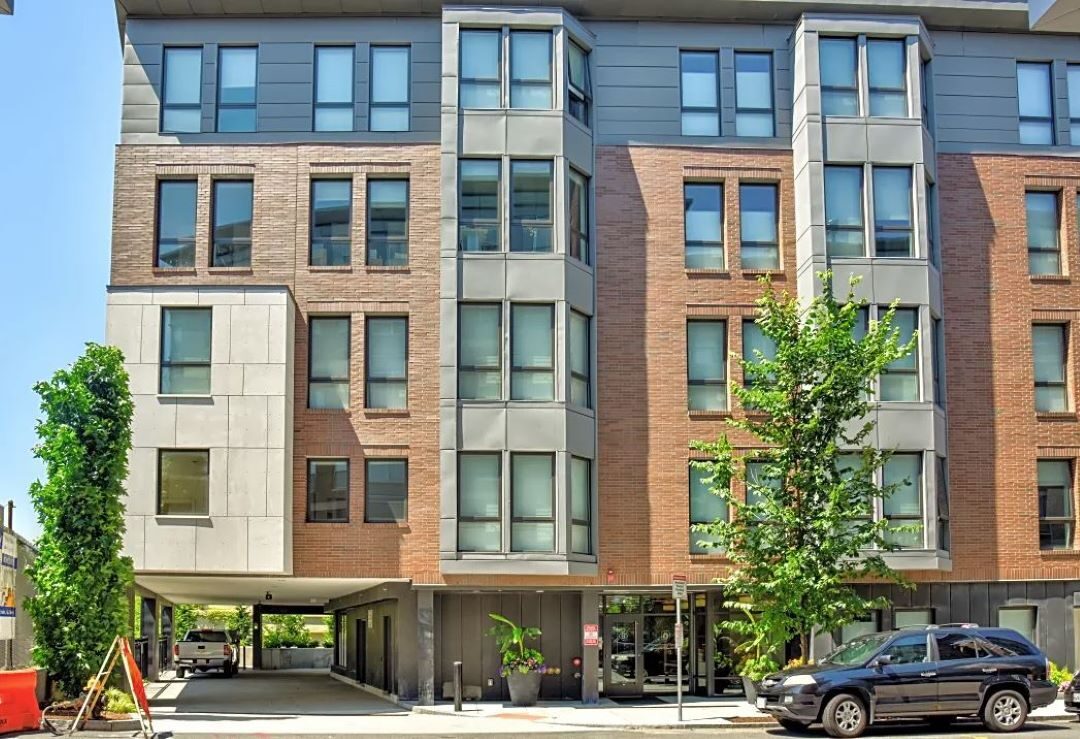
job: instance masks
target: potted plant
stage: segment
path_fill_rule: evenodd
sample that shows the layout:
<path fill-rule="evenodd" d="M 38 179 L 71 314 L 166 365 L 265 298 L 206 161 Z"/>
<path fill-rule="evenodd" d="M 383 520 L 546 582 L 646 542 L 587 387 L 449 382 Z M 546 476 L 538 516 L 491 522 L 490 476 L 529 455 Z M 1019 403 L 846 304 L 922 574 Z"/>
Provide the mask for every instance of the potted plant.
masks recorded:
<path fill-rule="evenodd" d="M 536 704 L 539 694 L 541 677 L 547 670 L 542 652 L 526 645 L 526 640 L 534 640 L 541 635 L 540 629 L 535 627 L 523 627 L 496 613 L 490 613 L 489 617 L 497 623 L 489 633 L 495 637 L 501 654 L 501 665 L 500 674 L 507 680 L 512 704 L 516 706 L 531 706 Z"/>

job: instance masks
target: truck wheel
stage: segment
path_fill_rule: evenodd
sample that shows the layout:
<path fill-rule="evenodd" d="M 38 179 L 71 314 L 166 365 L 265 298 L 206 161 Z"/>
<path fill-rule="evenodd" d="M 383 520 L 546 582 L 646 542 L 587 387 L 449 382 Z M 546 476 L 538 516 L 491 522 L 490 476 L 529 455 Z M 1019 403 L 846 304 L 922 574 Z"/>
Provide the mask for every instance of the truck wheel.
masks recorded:
<path fill-rule="evenodd" d="M 827 733 L 831 736 L 843 739 L 852 739 L 863 734 L 868 724 L 868 718 L 866 708 L 858 697 L 849 693 L 842 693 L 833 697 L 826 706 L 823 712 L 822 720 Z"/>
<path fill-rule="evenodd" d="M 225 676 L 228 678 L 232 678 L 236 673 L 235 667 L 231 664 L 227 664 L 224 669 Z"/>
<path fill-rule="evenodd" d="M 1012 732 L 1021 728 L 1027 719 L 1028 707 L 1025 698 L 1017 692 L 1012 690 L 1002 690 L 991 695 L 983 707 L 982 716 L 984 725 L 990 730 L 996 732 Z"/>

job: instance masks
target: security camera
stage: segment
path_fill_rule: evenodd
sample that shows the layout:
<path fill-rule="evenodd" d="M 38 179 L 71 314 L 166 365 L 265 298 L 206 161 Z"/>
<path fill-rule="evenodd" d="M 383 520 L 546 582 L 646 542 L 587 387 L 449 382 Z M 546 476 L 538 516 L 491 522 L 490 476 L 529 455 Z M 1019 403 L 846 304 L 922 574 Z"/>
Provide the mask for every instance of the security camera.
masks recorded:
<path fill-rule="evenodd" d="M 273 599 L 272 593 L 269 591 L 267 591 L 264 596 L 264 600 L 269 601 Z"/>

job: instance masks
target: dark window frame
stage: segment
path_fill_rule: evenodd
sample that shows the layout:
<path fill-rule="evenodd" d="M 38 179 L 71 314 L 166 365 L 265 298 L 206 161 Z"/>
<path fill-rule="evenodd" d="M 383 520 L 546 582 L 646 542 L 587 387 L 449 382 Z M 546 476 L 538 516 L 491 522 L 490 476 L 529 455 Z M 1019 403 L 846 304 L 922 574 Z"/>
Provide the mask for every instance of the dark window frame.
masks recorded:
<path fill-rule="evenodd" d="M 412 85 L 413 81 L 412 68 L 412 44 L 392 43 L 383 44 L 371 44 L 369 50 L 369 77 L 368 82 L 369 98 L 368 129 L 373 132 L 382 132 L 403 133 L 412 131 Z M 405 102 L 395 102 L 391 103 L 377 102 L 374 98 L 375 51 L 386 49 L 404 49 L 406 53 L 406 75 Z M 406 129 L 392 129 L 374 128 L 371 123 L 373 118 L 372 111 L 379 108 L 384 109 L 404 109 L 407 114 L 408 121 Z"/>
<path fill-rule="evenodd" d="M 198 180 L 191 178 L 179 178 L 175 179 L 158 179 L 156 183 L 154 257 L 154 269 L 167 269 L 190 270 L 195 268 L 196 262 L 198 222 Z M 161 234 L 162 218 L 162 190 L 164 185 L 182 184 L 189 185 L 194 188 L 194 208 L 191 214 L 191 220 L 193 227 L 191 238 L 185 239 L 169 240 L 171 245 L 175 240 L 177 246 L 191 248 L 190 264 L 176 266 L 163 264 L 161 260 L 161 248 L 163 241 Z"/>
<path fill-rule="evenodd" d="M 458 251 L 465 253 L 497 253 L 503 251 L 503 233 L 502 222 L 504 213 L 503 174 L 502 160 L 498 158 L 470 158 L 458 159 L 457 183 L 459 195 L 457 212 L 458 218 Z M 465 218 L 463 214 L 463 202 L 460 196 L 462 179 L 462 165 L 471 162 L 480 162 L 495 163 L 496 175 L 495 182 L 497 216 L 493 219 Z M 475 228 L 494 229 L 497 236 L 497 242 L 494 249 L 462 249 L 463 235 L 467 228 Z"/>
<path fill-rule="evenodd" d="M 554 552 L 558 550 L 557 533 L 557 490 L 558 486 L 556 475 L 557 471 L 556 456 L 555 452 L 510 452 L 510 552 L 522 552 L 545 551 Z M 513 515 L 514 488 L 513 483 L 513 472 L 514 460 L 520 457 L 546 457 L 550 459 L 551 475 L 551 491 L 550 495 L 552 516 L 548 517 L 518 516 Z M 514 523 L 551 523 L 553 530 L 553 546 L 551 550 L 519 550 L 515 548 L 513 540 L 513 527 Z"/>
<path fill-rule="evenodd" d="M 1049 495 L 1049 490 L 1058 488 L 1060 486 L 1042 485 L 1037 481 L 1039 512 L 1040 551 L 1072 551 L 1075 546 L 1075 483 L 1076 467 L 1075 460 L 1068 458 L 1040 458 L 1036 460 L 1037 465 L 1043 462 L 1056 462 L 1065 464 L 1068 472 L 1067 477 L 1068 482 L 1062 493 L 1064 499 L 1068 504 L 1071 515 L 1065 516 L 1049 516 L 1043 515 L 1042 504 L 1043 499 Z M 1066 533 L 1066 545 L 1062 547 L 1044 546 L 1043 539 L 1044 527 L 1063 526 Z"/>
<path fill-rule="evenodd" d="M 367 180 L 366 195 L 366 229 L 365 262 L 366 266 L 391 267 L 407 267 L 409 263 L 410 241 L 409 237 L 411 210 L 411 180 L 407 177 L 372 177 Z M 374 184 L 383 182 L 397 182 L 404 183 L 405 189 L 404 212 L 404 235 L 401 239 L 389 236 L 374 248 L 382 248 L 385 253 L 380 261 L 372 261 L 373 233 L 372 201 L 371 196 Z M 396 264 L 389 258 L 390 254 L 400 248 L 404 253 L 404 263 Z M 385 220 L 388 224 L 394 221 Z"/>
<path fill-rule="evenodd" d="M 364 464 L 364 524 L 382 524 L 399 525 L 409 522 L 409 470 L 408 457 L 378 457 L 365 457 Z M 369 510 L 370 497 L 369 493 L 371 485 L 370 474 L 370 467 L 372 462 L 401 462 L 404 469 L 404 495 L 402 499 L 403 510 L 401 518 L 392 520 L 380 519 L 372 519 Z"/>
<path fill-rule="evenodd" d="M 715 519 L 710 520 L 701 515 L 695 516 L 694 497 L 693 493 L 694 487 L 694 475 L 699 474 L 693 463 L 695 461 L 704 461 L 691 459 L 688 465 L 688 478 L 687 485 L 689 526 L 688 531 L 690 539 L 690 556 L 703 556 L 718 555 L 722 553 L 720 549 L 715 547 L 701 551 L 697 551 L 694 527 L 698 525 L 713 524 Z M 724 501 L 727 512 L 727 520 L 731 521 L 731 513 L 730 506 Z M 710 490 L 710 495 L 714 494 Z"/>
<path fill-rule="evenodd" d="M 211 217 L 209 266 L 217 268 L 228 267 L 240 269 L 250 269 L 252 253 L 254 244 L 254 206 L 255 202 L 254 179 L 236 178 L 223 178 L 213 179 L 211 186 Z M 245 238 L 232 237 L 221 242 L 224 248 L 246 247 L 248 256 L 246 263 L 228 264 L 220 264 L 219 261 L 226 252 L 219 256 L 218 251 L 219 240 L 217 236 L 218 194 L 218 189 L 221 184 L 247 183 L 250 187 L 251 219 L 251 226 L 252 236 Z"/>
<path fill-rule="evenodd" d="M 741 180 L 739 186 L 740 233 L 739 237 L 740 265 L 744 271 L 759 272 L 779 271 L 783 269 L 783 264 L 780 243 L 782 238 L 781 231 L 780 208 L 780 183 L 776 181 Z M 772 189 L 773 195 L 773 212 L 776 229 L 776 241 L 748 241 L 743 238 L 742 219 L 743 204 L 742 192 L 745 187 L 767 187 Z M 776 266 L 764 268 L 759 267 L 747 268 L 742 263 L 742 258 L 747 246 L 753 249 L 772 249 L 776 255 Z"/>
<path fill-rule="evenodd" d="M 219 45 L 216 64 L 215 132 L 232 133 L 251 133 L 258 132 L 258 99 L 259 77 L 259 44 L 247 45 Z M 222 61 L 223 55 L 232 50 L 244 50 L 242 49 L 255 50 L 255 77 L 253 85 L 254 93 L 254 100 L 250 103 L 222 103 L 221 98 L 221 83 Z M 249 131 L 221 131 L 221 110 L 247 110 L 249 109 L 254 112 L 254 127 Z"/>
<path fill-rule="evenodd" d="M 311 386 L 320 384 L 335 385 L 344 383 L 346 388 L 346 408 L 337 410 L 348 410 L 351 406 L 352 332 L 352 315 L 313 315 L 309 318 L 308 337 L 308 367 L 307 408 L 312 410 L 311 401 Z M 348 339 L 346 348 L 349 359 L 347 363 L 346 374 L 344 378 L 326 377 L 315 377 L 312 373 L 315 345 L 313 324 L 318 321 L 346 321 Z M 317 409 L 321 410 L 336 410 L 334 409 Z"/>
<path fill-rule="evenodd" d="M 365 378 L 364 405 L 365 410 L 377 410 L 404 411 L 408 409 L 409 383 L 409 374 L 410 332 L 409 319 L 408 315 L 392 314 L 365 315 L 364 324 L 364 374 Z M 373 377 L 371 370 L 371 341 L 372 337 L 371 324 L 383 320 L 400 320 L 405 322 L 405 341 L 404 372 L 402 377 L 390 376 L 383 376 Z M 377 407 L 371 405 L 371 390 L 372 384 L 404 383 L 405 389 L 405 405 L 399 408 L 385 408 L 381 406 Z"/>
<path fill-rule="evenodd" d="M 908 78 L 909 66 L 907 56 L 907 45 L 904 38 L 870 37 L 866 39 L 867 78 L 868 98 L 869 107 L 868 117 L 894 117 L 888 116 L 873 115 L 873 99 L 875 93 L 890 95 L 902 94 L 904 96 L 906 112 L 905 117 L 910 117 L 911 102 L 908 93 Z M 875 85 L 871 83 L 870 45 L 879 43 L 892 44 L 899 44 L 901 49 L 901 57 L 903 64 L 901 75 L 902 84 L 898 87 Z"/>
<path fill-rule="evenodd" d="M 500 535 L 499 546 L 497 552 L 504 551 L 503 540 L 504 529 L 503 520 L 503 471 L 504 466 L 502 452 L 496 451 L 479 452 L 469 451 L 461 451 L 456 455 L 457 483 L 456 499 L 457 523 L 459 532 L 461 523 L 495 523 L 499 525 Z M 496 459 L 498 464 L 498 492 L 497 496 L 498 512 L 495 516 L 482 516 L 462 515 L 461 496 L 462 488 L 461 459 L 466 456 L 471 457 L 491 457 Z M 456 551 L 469 553 L 478 552 L 490 552 L 490 550 L 461 549 L 460 536 L 458 536 Z"/>
<path fill-rule="evenodd" d="M 586 373 L 582 374 L 574 369 L 572 360 L 567 362 L 572 384 L 576 380 L 585 384 L 585 403 L 581 404 L 568 400 L 571 404 L 588 409 L 592 409 L 592 356 L 592 317 L 576 309 L 570 308 L 570 325 L 569 334 L 573 333 L 573 323 L 575 315 L 584 320 L 586 363 Z M 568 361 L 573 350 L 572 346 L 568 346 Z"/>
<path fill-rule="evenodd" d="M 567 42 L 567 112 L 576 120 L 588 128 L 590 124 L 592 108 L 592 84 L 590 66 L 590 52 L 585 50 L 582 46 L 572 39 L 568 37 Z M 571 52 L 571 46 L 576 47 L 581 53 L 584 59 L 584 82 L 587 89 L 583 89 L 573 82 L 569 60 Z"/>
<path fill-rule="evenodd" d="M 948 461 L 946 457 L 935 456 L 935 479 L 936 506 L 938 534 L 937 549 L 947 552 L 951 551 L 951 516 L 948 471 Z"/>
<path fill-rule="evenodd" d="M 350 177 L 343 178 L 335 177 L 315 177 L 310 180 L 309 188 L 308 229 L 308 266 L 317 268 L 336 267 L 349 267 L 352 262 L 353 199 L 353 190 L 354 180 Z M 315 232 L 316 225 L 315 214 L 316 197 L 315 192 L 318 184 L 323 182 L 340 183 L 348 183 L 349 188 L 348 211 L 348 233 L 344 236 L 316 237 Z M 334 254 L 339 246 L 344 246 L 346 253 L 346 258 L 342 264 L 337 263 L 317 265 L 313 261 L 314 247 L 317 240 L 323 247 L 327 254 Z"/>
<path fill-rule="evenodd" d="M 458 70 L 459 78 L 459 84 L 458 107 L 464 109 L 502 109 L 506 107 L 505 95 L 502 82 L 504 61 L 503 34 L 501 28 L 474 28 L 464 27 L 459 30 L 458 46 L 459 54 Z M 466 77 L 463 73 L 463 64 L 465 56 L 462 50 L 464 46 L 461 42 L 461 37 L 465 34 L 491 34 L 498 38 L 497 51 L 496 76 L 492 78 L 482 77 L 478 78 Z M 461 90 L 469 85 L 484 86 L 495 85 L 498 89 L 498 104 L 492 108 L 470 108 L 461 104 Z"/>
<path fill-rule="evenodd" d="M 457 366 L 458 398 L 463 400 L 476 401 L 483 401 L 489 399 L 463 398 L 461 391 L 461 376 L 467 372 L 497 372 L 499 377 L 499 385 L 500 391 L 497 400 L 501 400 L 502 396 L 503 374 L 503 326 L 504 322 L 503 309 L 503 304 L 499 302 L 469 301 L 460 301 L 458 305 L 457 317 L 458 321 L 457 344 L 457 353 L 458 361 Z M 500 350 L 497 354 L 497 364 L 493 366 L 480 366 L 469 364 L 463 364 L 460 360 L 462 353 L 462 337 L 464 333 L 461 329 L 463 323 L 462 319 L 463 309 L 468 307 L 485 307 L 494 309 L 498 318 L 497 330 Z"/>
<path fill-rule="evenodd" d="M 856 233 L 860 236 L 861 252 L 858 257 L 866 256 L 866 206 L 865 202 L 866 184 L 865 168 L 861 165 L 839 164 L 826 164 L 824 168 L 823 185 L 827 182 L 829 171 L 837 172 L 844 171 L 857 172 L 859 176 L 859 207 L 860 221 L 859 225 L 835 224 L 830 224 L 828 220 L 829 202 L 829 190 L 826 184 L 824 188 L 825 197 L 824 202 L 826 214 L 826 250 L 828 255 L 830 238 L 831 234 L 846 233 Z M 844 258 L 847 255 L 835 255 Z"/>
<path fill-rule="evenodd" d="M 161 109 L 159 115 L 159 129 L 160 133 L 184 134 L 201 133 L 202 89 L 203 85 L 202 74 L 205 52 L 203 45 L 169 45 L 163 47 L 161 67 L 162 78 L 161 87 Z M 195 103 L 167 103 L 168 77 L 167 71 L 168 67 L 167 59 L 169 52 L 174 50 L 198 50 L 200 58 L 199 71 L 199 101 Z M 200 114 L 200 122 L 199 131 L 177 131 L 165 128 L 165 117 L 168 110 L 198 110 Z"/>
<path fill-rule="evenodd" d="M 819 58 L 821 41 L 850 43 L 853 52 L 854 70 L 854 86 L 826 84 L 819 79 L 822 96 L 829 92 L 850 95 L 854 94 L 856 113 L 852 116 L 839 116 L 843 117 L 858 117 L 862 111 L 859 88 L 860 82 L 858 36 L 819 36 Z M 824 112 L 824 106 L 822 106 L 822 114 L 827 117 L 837 115 Z"/>
<path fill-rule="evenodd" d="M 687 134 L 684 129 L 682 118 L 684 113 L 707 113 L 716 115 L 717 131 L 716 136 L 722 136 L 724 132 L 721 112 L 722 108 L 722 92 L 720 54 L 718 49 L 679 48 L 679 82 L 680 104 L 680 136 L 710 136 L 706 134 Z M 684 101 L 682 78 L 683 56 L 686 54 L 711 54 L 715 59 L 716 107 L 687 106 Z"/>
<path fill-rule="evenodd" d="M 1059 410 L 1040 410 L 1036 401 L 1036 413 L 1044 413 L 1067 412 L 1071 406 L 1071 400 L 1069 396 L 1069 365 L 1071 349 L 1070 332 L 1070 324 L 1066 322 L 1054 322 L 1033 322 L 1032 329 L 1033 365 L 1035 360 L 1034 353 L 1034 333 L 1036 328 L 1049 326 L 1054 327 L 1060 331 L 1063 337 L 1062 346 L 1063 350 L 1061 361 L 1063 379 L 1059 381 L 1041 381 L 1034 378 L 1034 385 L 1036 392 L 1039 387 L 1060 388 L 1064 390 L 1065 398 L 1064 408 Z"/>
<path fill-rule="evenodd" d="M 916 514 L 907 513 L 887 514 L 884 509 L 884 503 L 888 501 L 887 496 L 884 500 L 881 515 L 881 520 L 886 521 L 889 526 L 883 534 L 888 538 L 888 530 L 894 522 L 899 526 L 908 526 L 916 524 L 921 528 L 913 534 L 921 538 L 921 543 L 913 547 L 908 547 L 900 545 L 898 551 L 917 551 L 922 550 L 927 546 L 926 515 L 926 472 L 925 455 L 918 451 L 897 451 L 886 461 L 886 465 L 894 458 L 912 457 L 918 459 L 918 476 L 916 480 L 911 481 L 916 488 L 920 511 Z M 881 469 L 882 479 L 884 483 L 885 465 Z"/>
<path fill-rule="evenodd" d="M 550 110 L 555 108 L 555 79 L 554 70 L 555 64 L 554 45 L 554 35 L 550 29 L 518 28 L 511 28 L 508 34 L 508 68 L 507 72 L 508 82 L 508 97 L 507 104 L 509 109 L 528 110 Z M 515 35 L 543 35 L 547 37 L 548 60 L 548 80 L 515 79 L 513 75 L 513 39 Z M 547 108 L 537 108 L 514 106 L 514 91 L 515 87 L 530 89 L 541 89 L 545 87 L 549 90 L 551 103 Z"/>
<path fill-rule="evenodd" d="M 1050 143 L 1027 144 L 1021 141 L 1019 145 L 1030 146 L 1053 146 L 1057 144 L 1057 135 L 1055 122 L 1057 114 L 1055 96 L 1055 81 L 1052 62 L 1046 61 L 1017 60 L 1016 65 L 1018 69 L 1022 66 L 1039 67 L 1046 68 L 1047 72 L 1048 86 L 1047 93 L 1050 106 L 1049 117 L 1024 115 L 1022 110 L 1018 110 L 1018 118 L 1021 125 L 1026 122 L 1044 124 L 1049 126 L 1050 138 Z M 1019 83 L 1019 73 L 1017 77 Z"/>
<path fill-rule="evenodd" d="M 157 455 L 155 516 L 162 516 L 196 518 L 209 518 L 210 490 L 210 450 L 206 448 L 158 448 Z M 162 473 L 164 456 L 171 453 L 200 454 L 205 456 L 207 473 L 205 487 L 207 513 L 162 513 L 163 477 Z"/>
<path fill-rule="evenodd" d="M 590 203 L 591 183 L 591 178 L 571 166 L 567 175 L 567 232 L 568 236 L 567 255 L 587 265 L 591 265 L 591 243 L 590 239 L 591 211 Z M 580 188 L 583 213 L 583 219 L 579 218 L 579 229 L 573 228 L 572 205 L 572 194 L 575 187 Z"/>
<path fill-rule="evenodd" d="M 931 316 L 931 338 L 933 401 L 935 405 L 941 408 L 946 408 L 946 401 L 944 389 L 944 338 L 943 319 Z"/>
<path fill-rule="evenodd" d="M 521 402 L 553 402 L 558 396 L 555 383 L 557 362 L 556 317 L 556 305 L 552 303 L 522 301 L 522 302 L 510 302 L 509 361 L 511 375 L 510 400 Z M 517 366 L 514 362 L 515 325 L 514 316 L 514 309 L 518 306 L 543 307 L 549 309 L 551 332 L 551 364 L 545 367 L 535 366 Z M 552 379 L 552 398 L 537 401 L 515 398 L 513 377 L 518 373 L 533 374 L 540 373 L 549 374 Z"/>
<path fill-rule="evenodd" d="M 573 492 L 571 488 L 571 504 L 569 513 L 571 532 L 571 554 L 590 556 L 594 554 L 592 519 L 593 487 L 592 477 L 593 469 L 593 460 L 579 455 L 570 455 L 570 483 L 573 484 L 573 464 L 575 460 L 584 461 L 587 467 L 586 483 L 588 487 L 586 493 L 588 519 L 578 519 L 573 517 Z M 573 548 L 573 529 L 577 526 L 584 526 L 588 532 L 588 551 L 579 551 Z"/>
<path fill-rule="evenodd" d="M 164 395 L 183 395 L 199 397 L 211 394 L 212 386 L 213 340 L 213 308 L 209 306 L 162 306 L 160 313 L 159 344 L 158 358 L 159 362 L 158 393 Z M 204 362 L 166 360 L 165 354 L 166 346 L 166 323 L 165 316 L 166 312 L 204 313 L 209 316 L 209 329 L 207 333 L 208 353 L 208 360 Z M 163 390 L 165 369 L 173 367 L 206 367 L 211 373 L 211 387 L 207 388 L 207 393 L 192 394 L 168 393 Z"/>
<path fill-rule="evenodd" d="M 736 136 L 738 136 L 738 118 L 741 113 L 762 115 L 767 113 L 770 117 L 772 131 L 769 137 L 775 137 L 777 133 L 776 112 L 775 77 L 774 52 L 770 50 L 734 50 L 735 96 Z M 767 57 L 769 62 L 769 82 L 770 108 L 750 108 L 740 107 L 738 101 L 738 59 L 739 55 Z"/>
<path fill-rule="evenodd" d="M 519 253 L 552 253 L 554 249 L 555 201 L 555 168 L 553 159 L 535 158 L 516 158 L 510 160 L 508 185 L 510 238 L 509 251 Z M 545 219 L 537 219 L 519 218 L 515 212 L 520 206 L 515 206 L 514 175 L 515 164 L 543 163 L 548 165 L 548 205 L 549 217 Z M 542 230 L 547 231 L 550 242 L 547 250 L 515 248 L 515 242 L 524 240 L 515 238 L 515 234 L 519 229 L 524 233 L 524 229 Z"/>
<path fill-rule="evenodd" d="M 346 457 L 312 457 L 307 459 L 307 481 L 306 514 L 305 522 L 318 524 L 333 523 L 349 523 L 351 517 L 350 513 L 351 499 L 351 460 Z M 345 514 L 343 518 L 324 519 L 312 518 L 313 493 L 313 478 L 312 471 L 313 465 L 320 463 L 337 463 L 344 462 L 345 466 Z"/>
<path fill-rule="evenodd" d="M 915 334 L 916 344 L 911 355 L 914 359 L 914 367 L 893 367 L 892 364 L 885 366 L 881 371 L 878 384 L 878 391 L 879 402 L 918 402 L 922 396 L 921 377 L 920 373 L 921 363 L 921 348 L 923 340 L 921 333 L 921 312 L 918 307 L 907 305 L 896 306 L 894 317 L 894 328 L 898 328 L 895 323 L 895 317 L 899 315 L 907 315 L 913 313 L 915 318 L 913 330 Z M 906 400 L 880 400 L 880 377 L 886 375 L 913 375 L 916 379 L 916 395 L 914 399 Z M 876 314 L 879 319 L 891 308 L 887 305 L 878 305 Z"/>
<path fill-rule="evenodd" d="M 687 408 L 692 411 L 699 410 L 703 412 L 711 412 L 707 409 L 696 409 L 692 408 L 689 400 L 690 396 L 689 387 L 714 387 L 723 388 L 724 407 L 714 410 L 721 413 L 729 411 L 728 389 L 729 381 L 728 355 L 730 348 L 729 332 L 730 328 L 728 320 L 724 318 L 693 318 L 686 321 L 685 335 L 686 347 L 687 375 Z M 723 373 L 723 379 L 719 380 L 706 378 L 696 380 L 691 374 L 690 349 L 691 345 L 690 328 L 693 323 L 712 324 L 720 324 L 724 341 L 724 345 L 722 353 L 724 360 L 721 365 Z"/>
<path fill-rule="evenodd" d="M 1063 207 L 1064 203 L 1061 190 L 1055 190 L 1025 189 L 1024 195 L 1025 205 L 1025 228 L 1027 240 L 1026 244 L 1029 260 L 1029 272 L 1032 276 L 1063 275 L 1062 244 Z M 1041 244 L 1033 245 L 1031 241 L 1031 235 L 1029 197 L 1042 195 L 1052 197 L 1054 201 L 1054 208 L 1056 227 L 1054 231 L 1055 243 L 1052 249 Z M 1052 254 L 1056 256 L 1058 261 L 1057 271 L 1051 273 L 1034 273 L 1030 271 L 1030 261 L 1032 254 Z"/>
<path fill-rule="evenodd" d="M 915 258 L 918 251 L 915 236 L 915 207 L 914 178 L 912 166 L 874 165 L 871 169 L 871 190 L 874 196 L 873 219 L 873 245 L 875 258 Z M 876 198 L 876 184 L 875 180 L 877 173 L 883 171 L 906 172 L 907 176 L 908 211 L 909 221 L 908 226 L 899 226 L 886 223 L 879 223 Z M 879 234 L 907 234 L 909 249 L 907 254 L 897 254 L 883 253 L 879 246 Z"/>
<path fill-rule="evenodd" d="M 715 269 L 724 270 L 728 269 L 725 246 L 726 226 L 726 185 L 725 181 L 683 180 L 683 224 L 684 246 L 684 268 L 686 264 L 686 260 L 692 247 L 719 251 L 721 266 Z M 719 192 L 718 200 L 720 209 L 719 214 L 719 241 L 709 241 L 697 239 L 691 239 L 687 229 L 690 198 L 687 194 L 687 188 L 716 188 Z"/>
<path fill-rule="evenodd" d="M 312 114 L 312 130 L 316 132 L 352 132 L 356 130 L 355 113 L 355 86 L 356 48 L 355 44 L 315 44 L 313 51 Z M 349 102 L 319 102 L 319 52 L 324 49 L 348 49 L 351 53 L 350 98 Z M 326 110 L 347 110 L 352 111 L 351 122 L 349 129 L 327 129 L 317 127 L 319 109 Z"/>

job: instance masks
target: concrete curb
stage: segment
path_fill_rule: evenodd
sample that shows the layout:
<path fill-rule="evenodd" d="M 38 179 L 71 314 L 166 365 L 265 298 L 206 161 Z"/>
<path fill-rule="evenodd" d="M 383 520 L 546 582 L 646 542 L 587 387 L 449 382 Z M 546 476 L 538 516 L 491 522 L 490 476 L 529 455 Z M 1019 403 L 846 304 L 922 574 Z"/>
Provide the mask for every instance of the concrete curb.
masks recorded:
<path fill-rule="evenodd" d="M 110 732 L 128 732 L 140 730 L 141 726 L 137 717 L 128 719 L 106 720 L 88 719 L 84 723 L 81 731 Z M 63 733 L 67 732 L 74 720 L 70 718 L 49 718 L 48 723 Z"/>

